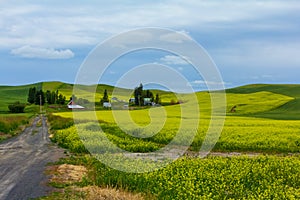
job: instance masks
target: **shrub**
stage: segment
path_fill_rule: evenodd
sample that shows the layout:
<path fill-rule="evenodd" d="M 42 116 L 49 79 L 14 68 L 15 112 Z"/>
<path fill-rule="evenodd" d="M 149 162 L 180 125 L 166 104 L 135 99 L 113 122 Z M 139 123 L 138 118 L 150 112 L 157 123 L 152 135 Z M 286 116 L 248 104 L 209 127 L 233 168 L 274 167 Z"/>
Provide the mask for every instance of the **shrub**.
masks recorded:
<path fill-rule="evenodd" d="M 22 104 L 18 101 L 14 103 L 9 105 L 8 107 L 10 112 L 13 113 L 24 113 L 24 110 L 26 106 L 25 104 Z"/>

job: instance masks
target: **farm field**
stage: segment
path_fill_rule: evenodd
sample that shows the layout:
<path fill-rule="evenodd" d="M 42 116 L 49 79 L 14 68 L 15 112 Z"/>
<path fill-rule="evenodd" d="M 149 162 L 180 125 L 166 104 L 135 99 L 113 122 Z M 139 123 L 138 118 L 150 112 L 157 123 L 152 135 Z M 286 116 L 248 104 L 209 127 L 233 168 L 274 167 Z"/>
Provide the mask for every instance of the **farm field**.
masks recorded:
<path fill-rule="evenodd" d="M 85 155 L 64 162 L 88 166 L 91 172 L 84 185 L 97 185 L 103 187 L 122 188 L 128 191 L 142 193 L 148 198 L 167 199 L 252 199 L 300 199 L 300 175 L 299 136 L 299 121 L 274 120 L 239 117 L 227 117 L 224 129 L 214 151 L 239 152 L 245 152 L 244 156 L 209 156 L 203 159 L 188 156 L 179 159 L 161 169 L 146 173 L 128 173 L 113 169 L 87 154 L 86 147 L 93 152 L 93 147 L 98 153 L 103 150 L 113 153 L 119 151 L 106 142 L 98 143 L 100 137 L 104 142 L 106 137 L 122 148 L 132 152 L 144 152 L 155 151 L 169 141 L 161 140 L 173 135 L 165 133 L 164 137 L 159 137 L 148 140 L 137 140 L 126 135 L 113 124 L 102 122 L 100 124 L 105 134 L 101 135 L 98 131 L 96 122 L 81 123 L 76 129 L 73 125 L 69 128 L 57 131 L 53 140 L 71 151 Z M 151 163 L 143 162 L 132 162 L 128 161 L 130 168 L 148 169 L 152 167 Z M 197 141 L 192 145 L 191 150 L 198 150 Z M 82 139 L 85 138 L 84 147 L 78 136 Z M 254 153 L 262 153 L 258 156 Z M 285 127 L 288 122 L 289 126 Z"/>
<path fill-rule="evenodd" d="M 118 153 L 120 148 L 133 152 L 154 152 L 163 147 L 173 140 L 180 125 L 181 119 L 180 105 L 168 106 L 163 107 L 167 116 L 164 125 L 154 137 L 138 138 L 133 136 L 147 136 L 152 130 L 157 130 L 161 120 L 156 120 L 155 110 L 148 109 L 128 111 L 133 121 L 140 126 L 136 127 L 130 125 L 119 127 L 113 116 L 126 116 L 127 111 L 98 111 L 94 112 L 88 111 L 72 113 L 68 112 L 55 113 L 54 116 L 66 118 L 72 118 L 74 113 L 78 123 L 77 127 L 73 126 L 55 132 L 53 140 L 62 146 L 69 149 L 73 152 L 86 155 L 67 162 L 90 166 L 92 178 L 87 176 L 87 184 L 95 184 L 102 187 L 122 188 L 129 191 L 142 193 L 148 198 L 169 199 L 300 199 L 300 156 L 300 124 L 296 117 L 299 110 L 288 109 L 279 116 L 269 117 L 270 113 L 279 111 L 284 107 L 288 107 L 289 103 L 298 97 L 296 93 L 284 94 L 267 91 L 252 91 L 254 92 L 227 93 L 227 114 L 222 132 L 218 141 L 214 147 L 213 152 L 235 153 L 240 153 L 244 156 L 209 156 L 203 159 L 195 157 L 201 146 L 210 122 L 210 108 L 209 95 L 205 93 L 198 93 L 200 112 L 199 128 L 189 149 L 189 154 L 160 169 L 152 172 L 136 174 L 119 171 L 111 168 L 86 154 L 88 149 L 96 158 L 98 153 Z M 129 157 L 129 168 L 140 168 L 148 169 L 152 167 L 148 162 L 131 162 Z M 196 115 L 192 114 L 185 120 L 186 124 L 194 125 Z M 174 144 L 181 145 L 186 143 L 185 138 L 177 138 Z M 238 106 L 235 113 L 228 112 L 234 104 Z M 124 129 L 132 135 L 125 134 Z M 180 98 L 190 98 L 184 95 Z M 293 114 L 292 120 L 288 115 Z M 99 132 L 99 126 L 103 132 Z M 108 143 L 107 137 L 112 143 Z"/>
<path fill-rule="evenodd" d="M 232 151 L 251 152 L 282 153 L 300 152 L 300 123 L 296 120 L 278 120 L 243 117 L 228 116 L 219 139 L 214 149 L 216 151 L 223 151 L 228 152 Z M 145 145 L 151 144 L 157 147 L 162 146 L 169 143 L 177 132 L 176 132 L 180 123 L 180 118 L 172 117 L 174 118 L 168 118 L 164 127 L 158 134 L 153 137 L 139 140 L 146 142 Z M 113 118 L 110 111 L 98 111 L 97 113 L 98 119 L 102 121 L 100 125 L 103 131 L 109 135 L 114 136 L 115 140 L 120 140 L 125 139 L 129 141 L 136 141 L 136 138 L 123 133 L 121 129 L 117 125 L 113 123 Z M 199 150 L 208 127 L 209 122 L 209 118 L 204 118 L 200 122 L 198 131 L 191 146 L 191 150 Z M 147 124 L 149 119 L 140 117 L 137 118 L 139 124 Z M 138 111 L 133 115 L 142 116 L 147 114 L 145 110 Z M 58 113 L 57 115 L 64 117 L 71 117 L 71 113 Z M 82 120 L 86 120 L 85 116 L 89 113 L 83 113 Z M 96 127 L 99 123 L 94 123 Z M 130 130 L 129 126 L 126 130 Z M 83 130 L 79 135 L 83 134 Z M 193 123 L 194 119 L 190 121 Z M 125 145 L 129 148 L 128 144 Z M 137 128 L 133 130 L 138 130 Z"/>
<path fill-rule="evenodd" d="M 184 102 L 182 104 L 133 110 L 101 110 L 91 111 L 65 112 L 47 109 L 48 119 L 51 125 L 51 137 L 52 141 L 72 152 L 74 156 L 64 159 L 59 162 L 85 166 L 90 170 L 82 182 L 72 184 L 78 187 L 95 185 L 104 188 L 115 188 L 142 195 L 146 199 L 300 199 L 300 193 L 300 101 L 300 85 L 250 85 L 236 88 L 228 89 L 226 95 L 226 115 L 223 128 L 217 142 L 212 150 L 213 154 L 205 158 L 198 157 L 211 120 L 211 111 L 210 94 L 206 92 L 197 92 L 196 96 L 198 101 L 197 108 L 187 106 L 193 103 L 192 94 L 180 94 L 176 97 L 168 92 L 158 91 L 163 101 L 168 103 L 172 100 Z M 133 160 L 129 157 L 119 157 L 120 149 L 135 153 L 150 153 L 155 158 L 160 156 L 156 151 L 167 146 L 170 142 L 178 149 L 188 148 L 187 154 L 162 168 L 144 173 L 130 173 L 114 169 L 96 159 L 106 162 L 121 159 L 127 164 L 128 171 L 146 171 L 153 168 L 153 162 L 144 161 L 141 156 L 141 162 Z M 12 125 L 15 118 L 18 123 L 25 122 L 37 109 L 33 106 L 28 106 L 25 114 L 16 115 L 6 114 L 7 105 L 17 100 L 25 102 L 28 90 L 32 85 L 15 87 L 3 86 L 0 92 L 0 110 L 4 113 L 0 115 L 0 125 L 11 121 Z M 64 96 L 72 96 L 72 84 L 57 82 L 48 82 L 38 85 L 45 90 L 59 90 Z M 79 95 L 93 101 L 93 94 L 90 86 L 80 86 L 81 91 Z M 97 89 L 96 99 L 100 99 L 104 89 L 107 89 L 110 99 L 113 87 L 101 85 Z M 75 196 L 54 196 L 53 199 L 65 199 L 76 198 L 77 191 L 73 191 Z M 52 183 L 52 185 L 68 189 L 70 184 Z M 215 119 L 221 119 L 225 116 L 221 113 L 215 113 Z M 188 111 L 182 117 L 182 106 Z M 176 137 L 181 126 L 181 137 Z M 127 99 L 127 97 L 120 95 L 119 99 Z M 112 155 L 117 157 L 105 157 L 106 154 Z M 234 106 L 236 111 L 230 112 Z M 73 119 L 75 115 L 75 126 Z"/>

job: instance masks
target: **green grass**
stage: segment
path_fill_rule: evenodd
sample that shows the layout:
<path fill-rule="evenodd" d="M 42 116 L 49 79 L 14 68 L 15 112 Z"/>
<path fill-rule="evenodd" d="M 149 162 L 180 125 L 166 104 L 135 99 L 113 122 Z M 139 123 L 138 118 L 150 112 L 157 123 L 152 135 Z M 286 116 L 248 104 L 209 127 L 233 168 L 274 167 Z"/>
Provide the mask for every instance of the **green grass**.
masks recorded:
<path fill-rule="evenodd" d="M 32 115 L 31 114 L 27 114 L 21 113 L 23 114 L 0 114 L 0 141 L 4 140 L 17 134 L 21 131 L 21 126 L 24 125 L 28 124 L 30 119 Z"/>
<path fill-rule="evenodd" d="M 114 89 L 114 87 L 108 85 L 101 84 L 97 85 L 89 85 L 91 86 L 83 85 L 76 85 L 76 96 L 79 98 L 83 98 L 88 100 L 92 102 L 100 102 L 100 100 L 103 95 L 105 89 L 107 89 L 107 91 L 111 99 L 111 96 Z M 48 90 L 53 91 L 60 90 L 58 91 L 69 99 L 73 93 L 74 84 L 71 84 L 59 82 L 44 82 L 43 85 L 43 90 L 46 91 Z M 121 89 L 121 95 L 117 97 L 121 99 L 125 98 L 122 94 L 132 90 L 125 89 Z"/>
<path fill-rule="evenodd" d="M 247 85 L 230 89 L 228 89 L 225 91 L 229 93 L 233 93 L 246 94 L 253 93 L 261 91 L 267 91 L 279 94 L 281 94 L 293 97 L 300 97 L 300 85 L 298 84 L 250 84 L 252 85 Z"/>
<path fill-rule="evenodd" d="M 264 111 L 264 112 L 253 115 L 253 117 L 259 117 L 275 119 L 284 119 L 291 120 L 300 119 L 300 86 L 298 85 L 270 84 L 257 84 L 253 85 L 248 85 L 235 88 L 226 90 L 228 93 L 241 94 L 252 94 L 256 92 L 266 91 L 267 92 L 271 92 L 275 94 L 279 94 L 294 98 L 289 101 L 281 105 L 279 105 L 271 109 Z M 265 102 L 265 99 L 260 100 Z"/>
<path fill-rule="evenodd" d="M 277 119 L 300 119 L 300 85 L 266 84 L 253 84 L 225 90 L 227 93 L 227 112 L 234 106 L 237 106 L 236 113 L 227 113 L 231 115 L 239 115 L 270 118 Z M 34 86 L 41 88 L 45 91 L 48 90 L 52 91 L 57 90 L 69 99 L 73 91 L 73 84 L 58 82 L 45 82 L 28 85 L 20 86 L 0 86 L 0 112 L 8 112 L 8 104 L 18 101 L 25 103 L 27 102 L 28 89 Z M 106 88 L 111 99 L 112 93 L 115 88 L 108 85 L 101 85 L 91 86 L 80 85 L 76 86 L 78 92 L 77 96 L 83 98 L 87 99 L 92 102 L 99 102 Z M 153 90 L 154 94 L 158 93 L 164 103 L 169 103 L 173 100 L 176 101 L 180 100 L 185 101 L 189 100 L 190 95 L 179 94 L 177 97 L 173 93 L 157 90 Z M 198 92 L 197 95 L 201 103 L 202 101 L 202 109 L 210 108 L 209 97 L 209 93 L 205 92 Z M 119 88 L 117 97 L 122 100 L 127 101 L 129 97 L 125 94 L 130 94 L 134 90 L 123 89 Z M 95 95 L 93 89 L 97 90 Z"/>
<path fill-rule="evenodd" d="M 27 97 L 29 88 L 32 87 L 36 86 L 37 87 L 41 87 L 39 83 L 35 84 L 22 86 L 0 86 L 0 111 L 8 112 L 8 105 L 17 101 L 19 101 L 22 103 L 26 103 L 27 101 Z"/>

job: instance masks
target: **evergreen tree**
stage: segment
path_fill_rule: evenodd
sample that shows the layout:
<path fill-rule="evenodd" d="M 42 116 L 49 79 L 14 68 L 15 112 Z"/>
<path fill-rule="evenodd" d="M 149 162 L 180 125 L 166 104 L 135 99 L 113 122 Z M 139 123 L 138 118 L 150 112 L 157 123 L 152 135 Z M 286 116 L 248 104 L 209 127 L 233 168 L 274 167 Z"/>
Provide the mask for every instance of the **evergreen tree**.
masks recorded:
<path fill-rule="evenodd" d="M 64 105 L 66 100 L 66 97 L 61 94 L 60 93 L 57 100 L 57 104 L 59 104 Z"/>
<path fill-rule="evenodd" d="M 31 103 L 35 103 L 36 89 L 36 87 L 32 87 L 34 88 L 29 88 L 28 99 L 27 98 L 28 103 L 33 104 Z"/>
<path fill-rule="evenodd" d="M 46 102 L 49 104 L 53 104 L 52 97 L 51 98 L 51 93 L 48 89 L 46 92 Z"/>
<path fill-rule="evenodd" d="M 159 104 L 160 103 L 160 99 L 159 94 L 156 94 L 155 101 L 156 104 Z"/>
<path fill-rule="evenodd" d="M 108 93 L 107 95 L 107 91 L 105 88 L 104 92 L 103 97 L 100 101 L 101 105 L 102 104 L 105 102 L 109 102 Z"/>
<path fill-rule="evenodd" d="M 134 92 L 135 104 L 138 105 L 142 105 L 143 101 L 143 86 L 141 82 L 139 86 L 140 87 L 135 88 Z"/>
<path fill-rule="evenodd" d="M 54 91 L 52 91 L 51 94 L 51 104 L 55 104 L 57 102 L 57 98 L 59 97 L 56 96 L 56 92 Z"/>
<path fill-rule="evenodd" d="M 142 96 L 145 98 L 149 98 L 153 99 L 153 97 L 154 97 L 152 92 L 150 90 L 146 90 L 146 94 Z"/>
<path fill-rule="evenodd" d="M 45 102 L 45 95 L 43 91 L 41 90 L 40 90 L 36 92 L 35 99 L 34 103 L 37 105 L 40 105 L 40 102 L 43 106 Z"/>
<path fill-rule="evenodd" d="M 55 103 L 57 104 L 61 104 L 59 102 L 58 96 L 59 98 L 59 93 L 57 89 L 56 92 L 54 92 Z"/>

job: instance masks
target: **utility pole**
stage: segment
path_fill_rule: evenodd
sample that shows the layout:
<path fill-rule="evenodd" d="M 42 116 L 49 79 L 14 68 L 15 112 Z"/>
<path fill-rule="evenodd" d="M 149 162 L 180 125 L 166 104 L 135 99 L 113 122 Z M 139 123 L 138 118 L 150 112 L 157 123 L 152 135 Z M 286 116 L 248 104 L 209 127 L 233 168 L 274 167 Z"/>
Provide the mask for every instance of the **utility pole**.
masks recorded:
<path fill-rule="evenodd" d="M 42 113 L 42 95 L 39 95 L 40 99 L 40 113 Z"/>

